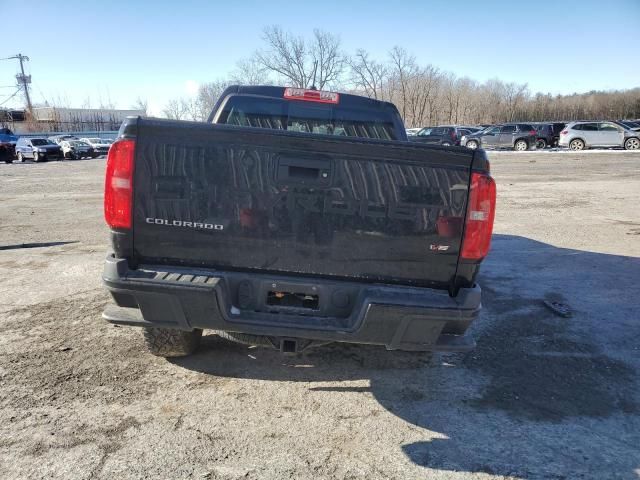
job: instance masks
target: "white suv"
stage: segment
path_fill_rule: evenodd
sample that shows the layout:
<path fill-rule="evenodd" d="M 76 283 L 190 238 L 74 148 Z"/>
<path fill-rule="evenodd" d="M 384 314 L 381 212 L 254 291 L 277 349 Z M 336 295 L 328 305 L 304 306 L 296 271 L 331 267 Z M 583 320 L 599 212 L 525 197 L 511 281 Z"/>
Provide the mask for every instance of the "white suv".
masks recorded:
<path fill-rule="evenodd" d="M 611 122 L 570 122 L 560 133 L 559 142 L 559 146 L 568 147 L 572 150 L 581 150 L 592 147 L 623 147 L 628 150 L 636 150 L 640 149 L 640 133 L 629 129 L 624 128 Z"/>

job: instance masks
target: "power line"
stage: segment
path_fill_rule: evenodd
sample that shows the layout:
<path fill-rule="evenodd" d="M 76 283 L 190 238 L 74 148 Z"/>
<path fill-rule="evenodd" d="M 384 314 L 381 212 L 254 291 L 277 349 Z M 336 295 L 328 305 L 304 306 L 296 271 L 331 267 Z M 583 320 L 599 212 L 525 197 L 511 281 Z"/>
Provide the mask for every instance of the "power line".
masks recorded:
<path fill-rule="evenodd" d="M 19 87 L 14 93 L 14 94 L 10 96 L 5 100 L 1 103 L 0 102 L 0 106 L 4 105 L 5 104 L 14 97 L 20 92 L 20 91 Z"/>

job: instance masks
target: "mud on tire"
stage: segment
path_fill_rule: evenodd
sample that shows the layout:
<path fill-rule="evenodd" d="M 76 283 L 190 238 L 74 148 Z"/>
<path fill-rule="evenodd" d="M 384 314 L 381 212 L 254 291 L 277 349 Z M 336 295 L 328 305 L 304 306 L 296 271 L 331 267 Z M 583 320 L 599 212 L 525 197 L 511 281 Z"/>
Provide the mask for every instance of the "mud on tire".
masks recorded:
<path fill-rule="evenodd" d="M 192 331 L 185 331 L 161 328 L 144 328 L 143 337 L 148 350 L 151 354 L 162 357 L 178 357 L 190 355 L 196 350 L 200 343 L 202 333 L 202 329 L 195 329 Z"/>

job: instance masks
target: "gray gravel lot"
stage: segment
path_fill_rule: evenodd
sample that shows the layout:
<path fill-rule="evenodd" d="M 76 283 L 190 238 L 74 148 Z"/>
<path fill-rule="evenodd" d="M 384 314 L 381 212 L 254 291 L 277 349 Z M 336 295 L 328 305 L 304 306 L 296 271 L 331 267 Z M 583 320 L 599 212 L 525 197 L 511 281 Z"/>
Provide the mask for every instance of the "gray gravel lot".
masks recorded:
<path fill-rule="evenodd" d="M 485 310 L 473 329 L 479 347 L 468 355 L 439 355 L 430 365 L 423 356 L 363 346 L 329 345 L 296 357 L 285 357 L 276 352 L 232 344 L 209 334 L 194 357 L 167 362 L 143 351 L 140 330 L 108 325 L 99 317 L 107 298 L 99 280 L 108 238 L 101 210 L 104 159 L 0 166 L 0 478 L 78 478 L 353 479 L 640 478 L 640 156 L 637 152 L 527 153 L 491 152 L 492 168 L 500 189 L 493 250 L 481 273 Z M 571 319 L 558 316 L 544 306 L 544 299 L 565 302 L 574 310 Z"/>

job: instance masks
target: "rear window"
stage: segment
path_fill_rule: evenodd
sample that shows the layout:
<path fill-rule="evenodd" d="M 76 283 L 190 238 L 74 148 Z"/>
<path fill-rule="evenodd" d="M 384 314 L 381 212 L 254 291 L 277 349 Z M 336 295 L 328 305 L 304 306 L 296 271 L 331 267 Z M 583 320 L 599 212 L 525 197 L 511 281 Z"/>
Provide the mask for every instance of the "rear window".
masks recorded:
<path fill-rule="evenodd" d="M 272 129 L 326 135 L 392 140 L 396 139 L 392 115 L 389 112 L 351 109 L 329 104 L 316 104 L 312 102 L 283 100 L 275 98 L 269 98 L 249 96 L 231 96 L 227 101 L 217 123 L 241 126 Z"/>
<path fill-rule="evenodd" d="M 51 142 L 47 140 L 43 139 L 37 139 L 37 138 L 31 140 L 32 145 L 36 146 L 49 145 L 51 144 Z"/>
<path fill-rule="evenodd" d="M 529 124 L 519 124 L 518 126 L 520 131 L 530 131 L 534 130 L 533 126 Z"/>

